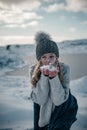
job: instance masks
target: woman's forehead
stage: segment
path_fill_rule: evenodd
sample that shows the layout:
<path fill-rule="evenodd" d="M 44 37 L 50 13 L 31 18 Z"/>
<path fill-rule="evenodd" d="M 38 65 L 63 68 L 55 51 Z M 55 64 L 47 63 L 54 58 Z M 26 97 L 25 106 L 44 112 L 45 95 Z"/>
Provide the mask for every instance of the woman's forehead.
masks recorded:
<path fill-rule="evenodd" d="M 57 56 L 53 53 L 47 53 L 42 56 L 51 56 L 49 55 Z"/>

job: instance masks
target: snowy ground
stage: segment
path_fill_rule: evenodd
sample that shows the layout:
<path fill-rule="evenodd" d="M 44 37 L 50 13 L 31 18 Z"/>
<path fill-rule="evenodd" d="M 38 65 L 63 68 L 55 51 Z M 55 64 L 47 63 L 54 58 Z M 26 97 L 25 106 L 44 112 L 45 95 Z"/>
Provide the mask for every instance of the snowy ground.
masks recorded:
<path fill-rule="evenodd" d="M 33 127 L 33 109 L 32 102 L 29 98 L 30 89 L 29 78 L 24 76 L 0 76 L 0 129 L 2 129 L 2 130 L 6 128 L 12 128 L 12 130 L 28 130 L 28 129 Z M 76 97 L 78 101 L 79 107 L 78 113 L 77 116 L 77 120 L 72 126 L 71 130 L 86 130 L 87 128 L 87 93 L 87 76 L 85 76 L 81 78 L 80 79 L 71 81 L 70 85 L 71 87 L 71 91 Z"/>
<path fill-rule="evenodd" d="M 0 128 L 6 128 L 21 129 L 19 130 L 30 128 L 33 126 L 33 109 L 31 100 L 29 100 L 29 94 L 30 96 L 29 91 L 30 93 L 29 88 L 29 79 L 25 77 L 21 76 L 2 76 L 4 77 L 0 77 Z"/>

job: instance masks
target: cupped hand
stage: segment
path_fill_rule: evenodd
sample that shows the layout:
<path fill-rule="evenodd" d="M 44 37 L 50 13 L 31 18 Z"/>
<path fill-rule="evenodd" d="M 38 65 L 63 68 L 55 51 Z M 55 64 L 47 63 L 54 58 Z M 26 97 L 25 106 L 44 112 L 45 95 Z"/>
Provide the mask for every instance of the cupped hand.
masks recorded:
<path fill-rule="evenodd" d="M 44 75 L 49 76 L 49 70 L 44 68 L 42 70 L 41 68 L 41 73 Z"/>
<path fill-rule="evenodd" d="M 59 69 L 58 68 L 53 71 L 49 71 L 49 78 L 52 78 L 56 76 L 57 74 L 58 76 Z"/>
<path fill-rule="evenodd" d="M 44 75 L 50 77 L 48 78 L 52 78 L 56 76 L 57 74 L 58 76 L 59 68 L 60 67 L 55 67 L 54 69 L 54 67 L 50 69 L 49 69 L 46 67 L 42 67 L 41 69 L 41 73 Z"/>

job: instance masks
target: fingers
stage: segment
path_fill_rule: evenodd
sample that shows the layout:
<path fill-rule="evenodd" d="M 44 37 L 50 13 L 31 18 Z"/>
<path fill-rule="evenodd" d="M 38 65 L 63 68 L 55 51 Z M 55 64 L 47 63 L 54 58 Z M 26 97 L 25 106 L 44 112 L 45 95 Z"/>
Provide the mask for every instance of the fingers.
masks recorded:
<path fill-rule="evenodd" d="M 51 78 L 56 76 L 57 74 L 58 76 L 58 71 L 57 70 L 55 71 L 49 71 L 49 77 Z"/>
<path fill-rule="evenodd" d="M 41 66 L 40 69 L 42 74 L 47 76 L 50 77 L 56 77 L 54 76 L 58 75 L 59 69 L 58 65 L 57 67 L 50 65 L 51 66 L 46 65 L 48 66 L 43 65 L 45 66 Z"/>
<path fill-rule="evenodd" d="M 57 70 L 51 71 L 47 69 L 43 69 L 45 68 L 41 69 L 41 73 L 44 75 L 51 77 L 54 77 L 59 74 L 57 73 L 59 72 L 57 68 Z"/>
<path fill-rule="evenodd" d="M 41 69 L 41 72 L 43 75 L 47 75 L 48 77 L 49 73 L 49 70 L 47 69 L 43 69 L 45 68 Z"/>

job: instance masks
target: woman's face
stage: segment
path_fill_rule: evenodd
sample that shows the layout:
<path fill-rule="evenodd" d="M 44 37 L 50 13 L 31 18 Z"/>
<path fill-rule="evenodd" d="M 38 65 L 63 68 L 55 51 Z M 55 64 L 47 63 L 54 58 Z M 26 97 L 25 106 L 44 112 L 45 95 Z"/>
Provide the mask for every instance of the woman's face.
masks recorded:
<path fill-rule="evenodd" d="M 54 63 L 56 62 L 57 58 L 55 54 L 53 53 L 46 53 L 48 54 L 44 54 L 41 58 L 42 65 L 49 65 L 49 63 L 55 64 Z"/>

